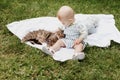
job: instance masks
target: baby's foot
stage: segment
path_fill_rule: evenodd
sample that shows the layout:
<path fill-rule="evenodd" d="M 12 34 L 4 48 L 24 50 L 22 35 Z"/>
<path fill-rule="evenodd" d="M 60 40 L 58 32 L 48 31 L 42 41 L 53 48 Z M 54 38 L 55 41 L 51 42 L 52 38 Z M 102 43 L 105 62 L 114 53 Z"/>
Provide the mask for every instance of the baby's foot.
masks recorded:
<path fill-rule="evenodd" d="M 74 54 L 72 59 L 75 60 L 82 60 L 86 57 L 85 56 L 84 52 L 79 52 L 81 53 L 76 53 Z"/>
<path fill-rule="evenodd" d="M 45 53 L 51 55 L 49 56 L 53 56 L 54 53 L 55 52 L 47 47 L 42 47 L 42 51 L 45 52 Z"/>

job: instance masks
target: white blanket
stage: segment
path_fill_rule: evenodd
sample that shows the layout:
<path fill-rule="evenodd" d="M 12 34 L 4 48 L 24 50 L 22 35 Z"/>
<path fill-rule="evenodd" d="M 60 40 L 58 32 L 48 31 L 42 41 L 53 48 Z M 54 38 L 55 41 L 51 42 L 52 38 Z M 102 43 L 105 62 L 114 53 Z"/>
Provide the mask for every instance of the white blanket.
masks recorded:
<path fill-rule="evenodd" d="M 98 26 L 95 33 L 92 34 L 88 36 L 86 40 L 84 41 L 88 43 L 88 45 L 93 46 L 104 47 L 108 47 L 110 45 L 110 41 L 112 40 L 118 43 L 120 43 L 120 33 L 118 29 L 116 28 L 115 23 L 114 16 L 112 15 L 96 14 L 91 15 L 89 14 L 76 14 L 75 17 L 77 19 L 84 22 L 87 22 L 87 18 L 90 17 L 97 17 L 98 21 Z M 7 25 L 7 28 L 20 39 L 22 39 L 28 32 L 40 29 L 48 30 L 49 31 L 54 32 L 62 25 L 56 17 L 38 17 L 40 18 L 35 18 L 29 19 L 13 22 Z M 63 62 L 64 61 L 72 59 L 73 54 L 74 50 L 72 49 L 63 48 L 61 49 L 57 52 L 54 54 L 53 59 L 59 61 Z M 45 45 L 38 45 L 36 44 L 34 45 L 29 42 L 25 43 L 31 46 L 35 47 L 39 49 L 40 49 Z"/>

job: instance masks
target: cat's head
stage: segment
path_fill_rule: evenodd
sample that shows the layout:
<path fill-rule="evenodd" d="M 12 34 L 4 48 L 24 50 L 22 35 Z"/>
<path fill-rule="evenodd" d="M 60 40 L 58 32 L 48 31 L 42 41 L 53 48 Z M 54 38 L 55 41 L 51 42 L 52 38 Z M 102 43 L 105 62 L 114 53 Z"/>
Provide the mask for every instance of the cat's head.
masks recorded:
<path fill-rule="evenodd" d="M 59 30 L 55 32 L 55 34 L 58 38 L 58 39 L 66 37 L 65 36 L 63 32 L 63 30 L 60 30 L 59 28 Z"/>
<path fill-rule="evenodd" d="M 52 34 L 51 34 L 47 40 L 47 45 L 49 46 L 53 46 L 56 42 L 58 39 L 58 38 L 54 33 Z"/>
<path fill-rule="evenodd" d="M 63 38 L 66 36 L 63 34 L 63 30 L 59 30 L 57 31 L 56 32 L 51 34 L 47 40 L 48 47 L 49 46 L 51 46 L 55 44 L 58 39 Z"/>

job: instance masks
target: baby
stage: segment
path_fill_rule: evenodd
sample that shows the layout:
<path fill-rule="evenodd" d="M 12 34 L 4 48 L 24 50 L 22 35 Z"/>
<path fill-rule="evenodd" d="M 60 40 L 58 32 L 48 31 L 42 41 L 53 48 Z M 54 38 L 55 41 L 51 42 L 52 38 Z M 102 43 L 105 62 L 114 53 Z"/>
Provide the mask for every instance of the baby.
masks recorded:
<path fill-rule="evenodd" d="M 45 47 L 44 46 L 42 50 L 44 50 L 42 51 L 52 56 L 55 52 L 59 50 L 61 47 L 72 48 L 74 49 L 74 52 L 73 59 L 77 59 L 81 60 L 85 58 L 85 56 L 84 52 L 81 52 L 84 50 L 85 46 L 85 42 L 83 40 L 87 37 L 88 33 L 88 29 L 87 31 L 86 25 L 85 27 L 82 23 L 76 21 L 74 17 L 74 12 L 72 8 L 68 6 L 62 6 L 58 11 L 57 16 L 60 21 L 64 26 L 64 30 L 65 38 L 59 39 L 53 46 L 49 48 Z"/>

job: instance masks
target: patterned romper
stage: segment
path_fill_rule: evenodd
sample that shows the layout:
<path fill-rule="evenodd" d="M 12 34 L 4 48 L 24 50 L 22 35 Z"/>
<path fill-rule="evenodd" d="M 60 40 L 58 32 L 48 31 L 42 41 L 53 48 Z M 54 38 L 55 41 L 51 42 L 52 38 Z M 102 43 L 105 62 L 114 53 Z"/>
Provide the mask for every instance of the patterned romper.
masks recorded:
<path fill-rule="evenodd" d="M 65 28 L 64 30 L 65 38 L 61 39 L 64 43 L 67 49 L 68 48 L 72 48 L 74 44 L 74 40 L 80 37 L 86 38 L 86 37 L 88 33 L 87 29 L 86 28 L 83 24 L 73 23 L 75 24 L 73 24 L 70 26 Z M 85 47 L 85 43 L 83 40 L 82 44 L 83 42 L 83 47 Z"/>

